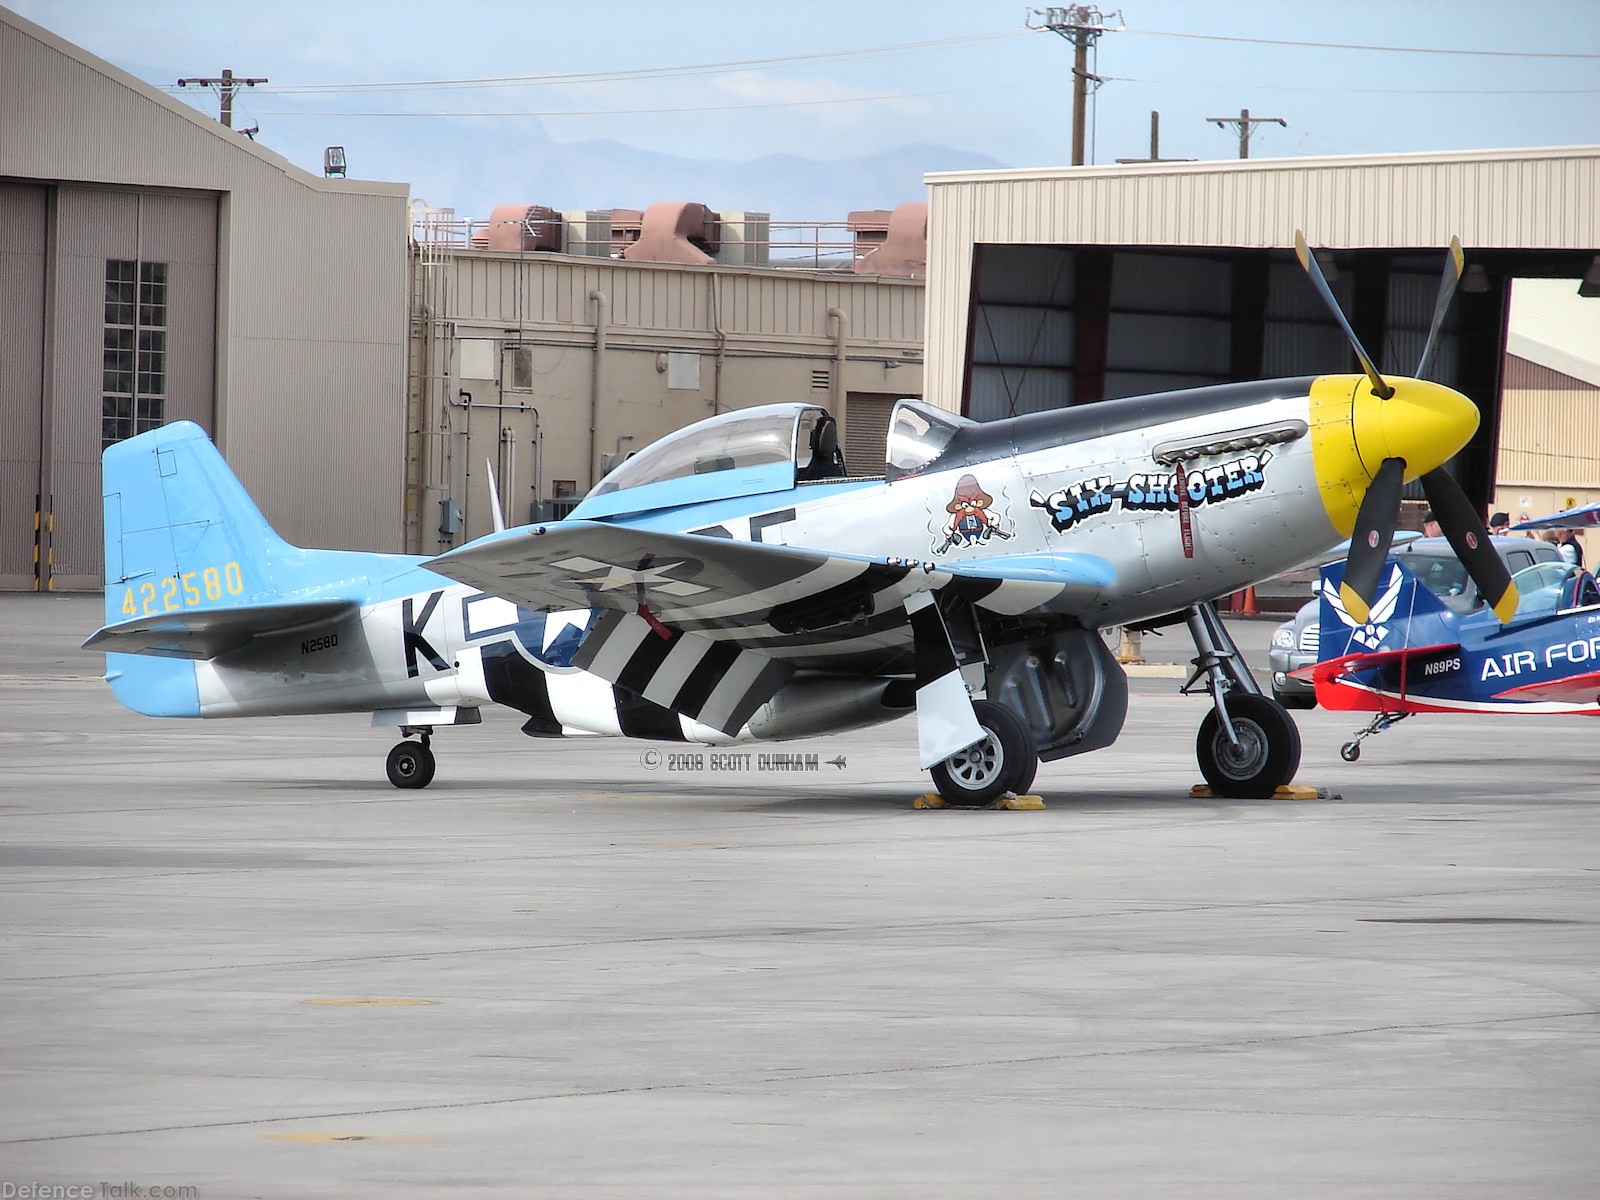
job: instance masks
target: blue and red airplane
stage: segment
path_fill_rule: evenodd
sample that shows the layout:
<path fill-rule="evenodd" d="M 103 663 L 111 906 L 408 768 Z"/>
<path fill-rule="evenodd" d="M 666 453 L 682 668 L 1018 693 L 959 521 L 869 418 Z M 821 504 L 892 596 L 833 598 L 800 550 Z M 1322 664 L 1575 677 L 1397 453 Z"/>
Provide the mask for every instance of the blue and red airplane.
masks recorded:
<path fill-rule="evenodd" d="M 1503 624 L 1485 604 L 1464 613 L 1450 607 L 1395 558 L 1388 558 L 1377 594 L 1364 621 L 1352 616 L 1340 595 L 1347 564 L 1338 561 L 1323 569 L 1320 586 L 1319 662 L 1294 673 L 1315 683 L 1318 703 L 1327 709 L 1375 713 L 1371 722 L 1340 750 L 1346 762 L 1359 759 L 1362 741 L 1417 713 L 1600 714 L 1600 588 L 1591 572 L 1569 563 L 1542 562 L 1512 576 L 1520 594 L 1514 616 Z"/>

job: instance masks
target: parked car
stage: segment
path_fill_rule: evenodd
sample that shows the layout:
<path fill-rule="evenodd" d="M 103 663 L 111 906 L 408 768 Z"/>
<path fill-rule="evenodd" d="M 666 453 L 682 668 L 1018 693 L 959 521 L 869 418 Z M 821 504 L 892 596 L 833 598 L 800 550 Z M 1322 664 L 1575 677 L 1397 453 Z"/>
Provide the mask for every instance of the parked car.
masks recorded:
<path fill-rule="evenodd" d="M 1311 683 L 1290 677 L 1292 672 L 1317 661 L 1320 635 L 1319 600 L 1313 597 L 1290 619 L 1276 628 L 1270 642 L 1267 659 L 1273 697 L 1287 708 L 1315 708 L 1315 689 Z M 1391 553 L 1448 606 L 1464 615 L 1482 606 L 1484 600 L 1445 538 L 1420 538 L 1394 548 Z M 1516 537 L 1494 537 L 1490 539 L 1515 579 L 1522 571 L 1555 563 L 1565 564 L 1555 546 L 1545 542 Z M 1518 611 L 1525 612 L 1558 594 L 1559 584 L 1546 568 L 1517 581 L 1524 597 Z"/>

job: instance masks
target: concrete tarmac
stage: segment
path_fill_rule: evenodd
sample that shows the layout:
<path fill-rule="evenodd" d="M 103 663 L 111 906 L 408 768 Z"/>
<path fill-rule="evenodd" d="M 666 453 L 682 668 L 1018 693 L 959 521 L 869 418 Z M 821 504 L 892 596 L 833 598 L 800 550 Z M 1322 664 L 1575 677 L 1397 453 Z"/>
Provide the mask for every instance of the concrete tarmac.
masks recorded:
<path fill-rule="evenodd" d="M 532 741 L 508 712 L 435 737 L 439 777 L 421 793 L 391 789 L 382 762 L 393 735 L 358 716 L 225 722 L 159 721 L 124 712 L 98 677 L 104 661 L 75 647 L 100 621 L 98 597 L 0 596 L 0 890 L 6 950 L 0 968 L 0 1190 L 11 1196 L 363 1197 L 367 1196 L 1286 1197 L 1595 1197 L 1600 1173 L 1600 723 L 1583 719 L 1417 718 L 1371 741 L 1356 765 L 1336 754 L 1357 723 L 1349 714 L 1296 713 L 1306 745 L 1299 781 L 1328 789 L 1321 800 L 1243 802 L 1188 798 L 1203 699 L 1177 697 L 1173 678 L 1136 677 L 1128 727 L 1114 748 L 1040 768 L 1044 812 L 913 811 L 921 790 L 912 722 L 775 749 L 818 754 L 817 771 L 762 770 L 760 758 L 646 761 L 650 745 L 616 740 Z M 1146 655 L 1186 658 L 1186 637 L 1146 638 Z M 1243 641 L 1259 670 L 1269 622 L 1247 622 Z"/>

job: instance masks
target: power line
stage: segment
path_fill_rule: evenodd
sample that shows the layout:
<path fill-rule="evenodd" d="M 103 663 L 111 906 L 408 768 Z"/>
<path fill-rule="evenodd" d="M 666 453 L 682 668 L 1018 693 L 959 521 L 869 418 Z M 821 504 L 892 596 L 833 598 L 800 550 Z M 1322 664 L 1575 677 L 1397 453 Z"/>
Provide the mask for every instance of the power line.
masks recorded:
<path fill-rule="evenodd" d="M 758 67 L 783 66 L 810 62 L 848 60 L 902 54 L 1016 38 L 1020 31 L 1013 30 L 997 33 L 793 55 L 627 69 L 535 75 L 387 82 L 313 84 L 282 84 L 261 90 L 274 94 L 348 93 L 445 90 L 539 86 L 569 86 L 592 83 L 619 82 L 726 73 Z"/>
<path fill-rule="evenodd" d="M 341 118 L 352 117 L 470 118 L 475 117 L 512 118 L 591 117 L 634 115 L 666 115 L 853 104 L 1027 88 L 1058 87 L 1058 80 L 962 88 L 790 101 L 759 101 L 745 103 L 667 107 L 541 110 L 527 111 L 476 110 L 449 112 L 414 110 L 362 111 L 328 110 L 323 111 L 250 109 L 254 115 Z"/>
<path fill-rule="evenodd" d="M 1366 95 L 1386 95 L 1497 96 L 1588 95 L 1600 93 L 1600 88 L 1527 89 L 1505 88 L 1436 89 L 1420 88 L 1376 88 L 1364 86 L 1359 90 Z M 1103 81 L 1189 88 L 1222 89 L 1238 92 L 1240 85 L 1235 81 L 1192 81 L 1136 77 L 1102 76 Z M 1252 90 L 1266 92 L 1332 92 L 1344 94 L 1351 90 L 1348 85 L 1303 85 L 1268 83 L 1252 80 L 1250 86 Z"/>
<path fill-rule="evenodd" d="M 1522 51 L 1463 49 L 1271 39 L 1190 33 L 1125 27 L 1116 31 L 1139 35 L 1274 46 L 1413 54 L 1457 55 L 1487 57 L 1522 58 L 1544 58 L 1590 60 L 1600 59 L 1600 53 L 1584 52 Z"/>

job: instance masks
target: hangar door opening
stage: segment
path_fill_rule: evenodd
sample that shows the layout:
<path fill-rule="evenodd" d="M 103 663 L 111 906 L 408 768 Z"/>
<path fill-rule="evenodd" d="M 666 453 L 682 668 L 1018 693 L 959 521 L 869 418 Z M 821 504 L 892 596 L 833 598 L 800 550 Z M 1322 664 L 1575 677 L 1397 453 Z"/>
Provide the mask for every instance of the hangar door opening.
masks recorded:
<path fill-rule="evenodd" d="M 218 203 L 215 195 L 0 183 L 0 307 L 18 338 L 8 336 L 0 378 L 0 412 L 8 432 L 0 476 L 0 586 L 8 590 L 87 590 L 103 584 L 100 457 L 103 447 L 170 421 L 186 419 L 214 428 L 215 404 Z"/>

